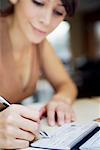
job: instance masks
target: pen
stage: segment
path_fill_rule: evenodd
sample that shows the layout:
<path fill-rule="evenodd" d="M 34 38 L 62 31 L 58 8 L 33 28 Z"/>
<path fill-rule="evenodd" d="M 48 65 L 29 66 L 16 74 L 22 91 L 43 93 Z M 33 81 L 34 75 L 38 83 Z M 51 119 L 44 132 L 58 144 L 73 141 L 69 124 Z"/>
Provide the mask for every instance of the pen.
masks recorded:
<path fill-rule="evenodd" d="M 0 103 L 4 105 L 6 108 L 10 106 L 11 105 L 6 99 L 1 96 L 0 97 Z"/>
<path fill-rule="evenodd" d="M 6 108 L 12 105 L 4 98 L 5 97 L 0 96 L 0 103 L 4 105 L 5 107 Z M 41 137 L 42 135 L 42 138 L 49 138 L 49 136 L 46 132 L 41 130 L 39 133 Z"/>

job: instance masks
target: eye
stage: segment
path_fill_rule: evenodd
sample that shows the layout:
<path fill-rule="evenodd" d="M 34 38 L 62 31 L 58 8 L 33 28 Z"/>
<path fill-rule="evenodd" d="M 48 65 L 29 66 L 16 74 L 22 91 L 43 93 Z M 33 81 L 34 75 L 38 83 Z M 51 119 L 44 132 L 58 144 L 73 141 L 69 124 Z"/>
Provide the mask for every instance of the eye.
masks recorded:
<path fill-rule="evenodd" d="M 57 10 L 54 10 L 55 15 L 59 16 L 63 16 L 63 13 Z"/>
<path fill-rule="evenodd" d="M 39 0 L 32 0 L 33 3 L 38 6 L 44 6 L 44 3 Z"/>

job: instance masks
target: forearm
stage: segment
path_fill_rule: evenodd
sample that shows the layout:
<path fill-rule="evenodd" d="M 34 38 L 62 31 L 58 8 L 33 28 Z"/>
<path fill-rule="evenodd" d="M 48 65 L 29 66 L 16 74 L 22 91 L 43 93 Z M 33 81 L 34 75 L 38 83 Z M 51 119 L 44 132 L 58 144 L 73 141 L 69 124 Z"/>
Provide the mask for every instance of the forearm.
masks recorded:
<path fill-rule="evenodd" d="M 74 83 L 72 81 L 69 85 L 67 82 L 65 82 L 59 85 L 54 89 L 56 89 L 56 93 L 55 93 L 54 97 L 57 96 L 62 98 L 60 99 L 64 99 L 70 104 L 72 104 L 74 101 L 77 95 L 77 89 Z"/>

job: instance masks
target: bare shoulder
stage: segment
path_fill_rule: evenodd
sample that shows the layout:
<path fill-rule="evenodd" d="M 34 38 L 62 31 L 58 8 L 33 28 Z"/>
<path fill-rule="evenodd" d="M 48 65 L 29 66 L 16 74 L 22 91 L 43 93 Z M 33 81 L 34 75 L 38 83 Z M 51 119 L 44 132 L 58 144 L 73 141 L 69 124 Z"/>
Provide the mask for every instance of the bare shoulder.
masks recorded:
<path fill-rule="evenodd" d="M 51 44 L 46 38 L 45 40 L 40 43 L 39 46 L 40 58 L 44 60 L 47 59 L 45 60 L 50 59 L 53 57 L 57 57 L 55 50 Z"/>
<path fill-rule="evenodd" d="M 53 73 L 51 72 L 54 72 L 54 69 L 57 73 L 57 70 L 61 70 L 59 71 L 62 72 L 64 74 L 65 74 L 65 70 L 63 65 L 61 61 L 58 57 L 55 50 L 46 38 L 44 42 L 39 45 L 40 57 L 41 64 L 44 71 L 47 76 L 51 76 L 49 75 Z"/>

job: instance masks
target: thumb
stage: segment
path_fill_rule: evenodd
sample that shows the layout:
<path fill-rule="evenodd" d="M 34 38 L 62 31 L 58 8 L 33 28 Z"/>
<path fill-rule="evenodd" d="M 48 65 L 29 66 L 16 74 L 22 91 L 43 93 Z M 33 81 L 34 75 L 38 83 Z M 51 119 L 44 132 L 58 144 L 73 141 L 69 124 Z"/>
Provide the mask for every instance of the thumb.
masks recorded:
<path fill-rule="evenodd" d="M 39 111 L 40 120 L 41 119 L 44 117 L 46 117 L 46 113 L 47 111 L 46 106 L 43 106 Z"/>

